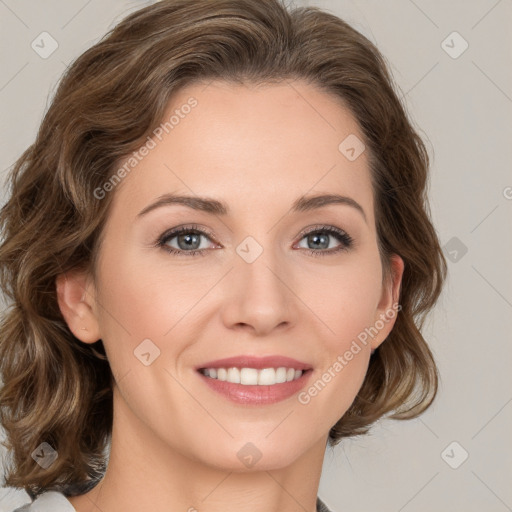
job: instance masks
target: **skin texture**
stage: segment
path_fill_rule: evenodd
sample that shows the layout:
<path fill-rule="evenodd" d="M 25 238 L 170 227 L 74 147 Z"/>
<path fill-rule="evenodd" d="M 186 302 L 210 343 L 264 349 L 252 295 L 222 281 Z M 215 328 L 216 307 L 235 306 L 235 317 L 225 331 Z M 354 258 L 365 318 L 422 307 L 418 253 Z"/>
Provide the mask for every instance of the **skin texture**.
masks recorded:
<path fill-rule="evenodd" d="M 102 339 L 116 380 L 111 456 L 106 476 L 93 491 L 70 500 L 78 512 L 100 509 L 105 512 L 196 510 L 203 512 L 265 510 L 271 512 L 314 511 L 328 432 L 352 403 L 365 377 L 371 350 L 383 342 L 393 327 L 394 319 L 389 320 L 374 338 L 307 404 L 301 404 L 296 396 L 269 406 L 237 405 L 205 386 L 194 368 L 204 362 L 236 355 L 285 355 L 311 364 L 310 386 L 347 350 L 360 333 L 377 321 L 397 301 L 403 269 L 402 258 L 394 257 L 394 279 L 384 286 L 375 230 L 374 203 L 366 152 L 351 162 L 337 148 L 350 133 L 363 138 L 355 119 L 335 98 L 304 82 L 242 86 L 216 81 L 210 84 L 194 84 L 179 91 L 169 104 L 169 116 L 192 96 L 198 103 L 117 186 L 100 253 L 95 283 L 90 276 L 73 271 L 56 279 L 60 308 L 73 334 L 86 344 Z M 173 227 L 193 224 L 212 233 L 213 237 L 201 236 L 202 255 L 173 255 L 154 245 L 161 234 Z M 182 205 L 163 206 L 137 219 L 137 214 L 165 192 L 211 197 L 225 202 L 231 212 L 225 216 L 192 210 Z M 335 193 L 350 196 L 363 207 L 366 217 L 349 205 L 329 205 L 313 211 L 291 214 L 291 205 L 299 196 L 317 193 Z M 347 232 L 355 241 L 349 250 L 316 256 L 307 251 L 327 252 L 343 244 L 330 234 L 327 248 L 317 248 L 302 231 L 318 225 L 334 226 Z M 254 238 L 264 251 L 253 263 L 246 262 L 235 250 L 248 235 Z M 133 352 L 148 337 L 161 351 L 150 366 L 143 365 Z M 248 469 L 236 454 L 249 441 L 262 453 L 261 459 Z M 187 246 L 175 237 L 166 244 L 187 251 Z"/>

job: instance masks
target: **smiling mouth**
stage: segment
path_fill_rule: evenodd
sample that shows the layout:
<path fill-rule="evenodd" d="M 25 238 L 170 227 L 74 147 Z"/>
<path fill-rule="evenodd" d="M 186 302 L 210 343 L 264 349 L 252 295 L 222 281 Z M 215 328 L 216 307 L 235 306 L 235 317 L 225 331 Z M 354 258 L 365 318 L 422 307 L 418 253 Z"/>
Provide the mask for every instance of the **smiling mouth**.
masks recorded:
<path fill-rule="evenodd" d="M 227 368 L 202 368 L 197 370 L 203 375 L 209 378 L 234 384 L 258 386 L 270 386 L 289 382 L 300 379 L 304 373 L 312 370 L 300 370 L 290 367 L 265 368 L 261 369 L 246 367 L 241 368 L 233 367 Z"/>

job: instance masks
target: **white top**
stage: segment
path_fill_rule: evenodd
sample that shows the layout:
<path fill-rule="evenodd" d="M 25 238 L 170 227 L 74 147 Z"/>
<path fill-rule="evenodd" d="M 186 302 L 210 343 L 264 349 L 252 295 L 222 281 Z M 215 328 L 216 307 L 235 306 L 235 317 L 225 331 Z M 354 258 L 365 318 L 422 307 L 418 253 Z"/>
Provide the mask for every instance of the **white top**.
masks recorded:
<path fill-rule="evenodd" d="M 76 510 L 68 499 L 62 493 L 55 491 L 47 491 L 40 495 L 32 502 L 14 510 L 13 512 L 76 512 Z"/>
<path fill-rule="evenodd" d="M 13 512 L 76 512 L 76 510 L 68 499 L 62 493 L 55 491 L 48 491 L 42 494 L 41 494 L 32 502 L 14 510 Z M 318 496 L 317 499 L 317 508 L 318 512 L 331 512 L 329 508 L 323 502 Z"/>

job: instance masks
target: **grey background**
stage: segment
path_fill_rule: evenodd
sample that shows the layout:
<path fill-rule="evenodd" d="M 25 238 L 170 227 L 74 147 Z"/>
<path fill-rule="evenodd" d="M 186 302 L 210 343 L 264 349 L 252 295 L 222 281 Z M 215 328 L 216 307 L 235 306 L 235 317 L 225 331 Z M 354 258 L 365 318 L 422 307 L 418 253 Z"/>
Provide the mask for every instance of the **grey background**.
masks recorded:
<path fill-rule="evenodd" d="M 349 440 L 326 454 L 319 494 L 334 511 L 370 512 L 480 511 L 493 512 L 512 511 L 512 438 L 509 431 L 512 423 L 511 321 L 512 317 L 512 229 L 512 0 L 385 0 L 334 0 L 294 1 L 295 5 L 317 5 L 342 17 L 376 44 L 386 56 L 395 79 L 404 94 L 412 120 L 426 140 L 432 159 L 430 195 L 433 219 L 449 260 L 449 277 L 444 293 L 424 332 L 437 358 L 442 378 L 439 398 L 420 419 L 404 422 L 381 420 L 368 436 Z M 9 168 L 32 141 L 53 90 L 66 66 L 129 12 L 152 2 L 61 0 L 0 0 L 0 170 L 3 180 Z M 57 40 L 59 47 L 49 58 L 43 59 L 30 47 L 33 40 L 44 30 Z M 23 491 L 0 488 L 0 512 L 10 510 L 29 499 Z M 470 46 L 455 59 L 445 51 L 447 43 L 455 53 L 462 49 L 461 40 L 447 37 L 456 30 Z M 469 456 L 462 464 L 465 451 Z"/>

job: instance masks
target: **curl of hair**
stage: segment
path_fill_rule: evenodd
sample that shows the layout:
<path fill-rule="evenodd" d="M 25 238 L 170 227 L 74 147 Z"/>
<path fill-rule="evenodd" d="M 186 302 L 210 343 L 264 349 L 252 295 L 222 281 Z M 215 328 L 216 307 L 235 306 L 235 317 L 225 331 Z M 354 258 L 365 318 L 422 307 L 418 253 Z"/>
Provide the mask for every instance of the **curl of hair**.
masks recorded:
<path fill-rule="evenodd" d="M 68 68 L 45 115 L 34 143 L 23 153 L 9 174 L 10 196 L 1 211 L 0 284 L 10 303 L 1 318 L 0 331 L 0 422 L 7 433 L 4 445 L 12 456 L 5 482 L 8 486 L 24 488 L 32 498 L 46 490 L 57 490 L 68 496 L 82 494 L 95 485 L 105 470 L 113 416 L 112 391 L 115 382 L 101 340 L 91 346 L 81 343 L 68 329 L 57 304 L 55 280 L 59 274 L 78 267 L 94 273 L 98 251 L 113 192 L 98 200 L 93 192 L 108 181 L 120 160 L 136 150 L 161 120 L 173 93 L 186 85 L 216 79 L 238 83 L 266 83 L 303 80 L 325 91 L 351 111 L 361 127 L 370 160 L 379 247 L 385 280 L 390 274 L 389 256 L 397 253 L 405 262 L 400 298 L 401 310 L 391 333 L 370 360 L 365 381 L 349 410 L 330 430 L 328 442 L 333 446 L 344 437 L 366 433 L 372 423 L 388 412 L 395 419 L 413 418 L 429 407 L 437 391 L 438 375 L 433 356 L 420 331 L 425 316 L 437 302 L 446 274 L 446 263 L 428 211 L 427 184 L 429 161 L 425 146 L 409 121 L 382 55 L 369 40 L 338 17 L 313 7 L 290 9 L 279 0 L 164 0 L 129 15 Z M 58 458 L 45 470 L 30 455 L 45 441 L 57 451 Z"/>

